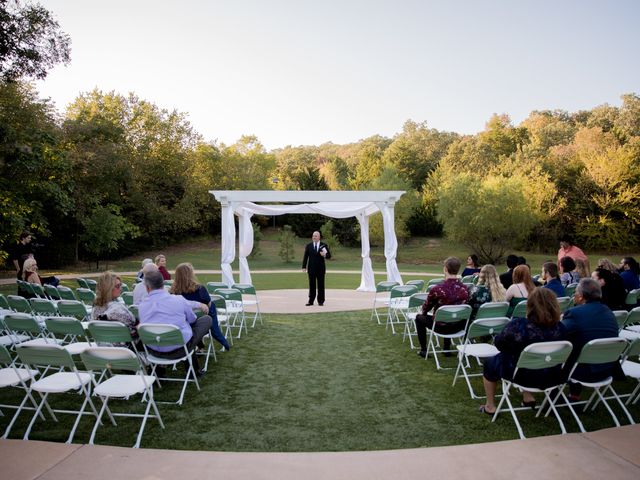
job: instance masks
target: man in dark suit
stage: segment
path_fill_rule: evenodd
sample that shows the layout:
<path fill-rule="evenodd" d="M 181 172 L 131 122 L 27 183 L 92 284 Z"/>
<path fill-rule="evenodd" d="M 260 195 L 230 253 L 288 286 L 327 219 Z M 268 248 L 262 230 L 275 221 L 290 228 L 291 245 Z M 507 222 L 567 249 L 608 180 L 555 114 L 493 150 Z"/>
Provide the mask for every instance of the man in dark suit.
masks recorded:
<path fill-rule="evenodd" d="M 325 263 L 325 259 L 330 259 L 331 255 L 327 245 L 321 241 L 321 237 L 319 231 L 314 231 L 312 237 L 312 242 L 306 245 L 303 259 L 302 270 L 308 273 L 309 283 L 309 298 L 307 306 L 312 306 L 316 297 L 316 287 L 317 289 L 317 300 L 319 306 L 323 306 L 325 299 L 325 292 L 324 279 L 326 270 Z"/>
<path fill-rule="evenodd" d="M 567 373 L 575 363 L 584 345 L 593 339 L 618 337 L 618 326 L 615 316 L 608 306 L 601 303 L 602 291 L 598 282 L 590 278 L 582 278 L 579 283 L 574 294 L 575 307 L 569 309 L 564 313 L 562 323 L 566 329 L 567 340 L 571 341 L 573 348 L 572 352 L 565 365 Z M 616 362 L 612 364 L 579 365 L 574 374 L 576 378 L 587 382 L 591 381 L 596 382 L 604 379 L 611 375 L 619 374 L 620 363 Z M 570 399 L 578 400 L 582 386 L 570 382 Z"/>
<path fill-rule="evenodd" d="M 506 290 L 513 284 L 512 278 L 513 270 L 518 264 L 518 257 L 514 255 L 509 255 L 506 260 L 507 268 L 508 266 L 508 271 L 504 273 L 499 276 L 500 281 Z"/>

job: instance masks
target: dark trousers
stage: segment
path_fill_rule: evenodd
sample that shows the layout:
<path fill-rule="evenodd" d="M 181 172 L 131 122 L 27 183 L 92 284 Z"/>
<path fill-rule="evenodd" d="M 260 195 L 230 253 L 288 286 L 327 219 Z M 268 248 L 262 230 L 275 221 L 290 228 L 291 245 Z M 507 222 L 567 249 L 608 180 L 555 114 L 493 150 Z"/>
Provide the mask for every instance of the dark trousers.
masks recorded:
<path fill-rule="evenodd" d="M 309 303 L 313 303 L 316 298 L 316 289 L 317 291 L 317 296 L 318 304 L 323 304 L 325 300 L 325 287 L 324 282 L 325 272 L 313 272 L 308 271 L 309 285 Z"/>
<path fill-rule="evenodd" d="M 427 336 L 426 332 L 427 328 L 433 329 L 434 327 L 433 315 L 427 314 L 428 315 L 418 314 L 415 319 L 416 329 L 422 352 L 427 350 Z M 447 323 L 437 322 L 435 326 L 435 332 L 443 334 L 451 334 L 459 331 L 464 327 L 465 319 L 459 322 Z M 443 348 L 446 350 L 450 348 L 451 343 L 450 339 L 445 338 Z"/>
<path fill-rule="evenodd" d="M 203 340 L 203 339 L 208 333 L 211 326 L 212 318 L 207 315 L 197 318 L 195 322 L 191 324 L 193 334 L 186 346 L 187 346 L 188 351 L 193 351 Z M 152 351 L 154 355 L 162 358 L 171 359 L 177 359 L 183 357 L 185 354 L 184 349 L 182 346 L 174 350 L 167 352 Z M 197 355 L 192 355 L 192 360 L 193 366 L 196 372 L 200 369 Z"/>

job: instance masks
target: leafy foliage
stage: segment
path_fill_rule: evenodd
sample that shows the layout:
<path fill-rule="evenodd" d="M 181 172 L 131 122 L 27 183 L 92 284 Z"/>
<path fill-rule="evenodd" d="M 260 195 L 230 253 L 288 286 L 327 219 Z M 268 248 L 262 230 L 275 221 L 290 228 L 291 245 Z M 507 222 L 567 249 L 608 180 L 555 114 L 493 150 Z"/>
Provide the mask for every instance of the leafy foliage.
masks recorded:
<path fill-rule="evenodd" d="M 282 260 L 286 263 L 291 263 L 295 256 L 294 247 L 295 249 L 295 236 L 290 225 L 285 225 L 281 231 L 280 236 L 280 248 L 279 255 Z"/>

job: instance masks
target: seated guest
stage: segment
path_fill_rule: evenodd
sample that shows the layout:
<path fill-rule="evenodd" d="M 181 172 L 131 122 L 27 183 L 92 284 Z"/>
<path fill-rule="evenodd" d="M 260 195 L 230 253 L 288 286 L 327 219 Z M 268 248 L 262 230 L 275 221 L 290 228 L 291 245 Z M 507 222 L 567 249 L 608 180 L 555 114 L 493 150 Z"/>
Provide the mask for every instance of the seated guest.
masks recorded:
<path fill-rule="evenodd" d="M 150 295 L 139 305 L 140 324 L 171 324 L 177 326 L 180 330 L 188 350 L 192 351 L 202 344 L 202 340 L 209 331 L 211 326 L 211 319 L 208 315 L 197 317 L 193 311 L 192 306 L 183 296 L 172 295 L 164 289 L 164 280 L 162 274 L 158 271 L 151 271 L 145 274 L 144 282 Z M 184 357 L 184 349 L 182 345 L 150 348 L 155 355 L 165 358 L 174 359 Z M 200 369 L 197 355 L 192 355 L 192 362 L 197 376 L 202 376 L 205 372 Z"/>
<path fill-rule="evenodd" d="M 576 267 L 576 271 L 578 274 L 580 279 L 583 278 L 590 278 L 591 274 L 591 271 L 588 260 L 578 259 L 576 260 L 575 261 Z"/>
<path fill-rule="evenodd" d="M 211 298 L 207 289 L 203 285 L 199 284 L 194 272 L 192 265 L 189 263 L 181 263 L 176 267 L 174 282 L 169 292 L 176 295 L 182 295 L 185 299 L 198 302 L 209 306 L 209 316 L 212 318 L 211 327 L 213 338 L 221 344 L 228 352 L 231 348 L 227 340 L 221 330 L 219 325 L 216 308 L 211 302 Z"/>
<path fill-rule="evenodd" d="M 564 313 L 562 323 L 565 327 L 567 338 L 573 344 L 573 350 L 565 365 L 565 372 L 568 374 L 575 363 L 584 345 L 592 340 L 602 338 L 612 338 L 618 336 L 618 325 L 614 314 L 607 306 L 601 303 L 602 291 L 598 282 L 590 278 L 585 278 L 580 280 L 575 292 L 574 299 L 576 306 L 569 309 Z M 605 379 L 611 375 L 620 371 L 620 362 L 606 364 L 579 365 L 574 373 L 574 378 L 587 382 L 597 382 Z M 569 382 L 570 394 L 570 399 L 576 401 L 580 399 L 581 384 Z"/>
<path fill-rule="evenodd" d="M 546 388 L 557 383 L 562 375 L 560 368 L 540 370 L 532 370 L 522 369 L 518 371 L 517 377 L 513 378 L 515 368 L 521 353 L 528 345 L 540 342 L 563 340 L 565 336 L 564 326 L 560 322 L 560 310 L 556 295 L 548 289 L 538 288 L 531 292 L 527 302 L 526 318 L 514 318 L 508 323 L 500 334 L 496 336 L 494 344 L 500 350 L 499 354 L 486 360 L 484 365 L 483 380 L 486 396 L 486 403 L 480 407 L 480 411 L 489 414 L 494 414 L 496 409 L 495 396 L 498 381 L 502 378 L 515 381 L 520 384 L 531 387 Z M 535 407 L 535 400 L 531 392 L 523 392 L 523 405 Z"/>
<path fill-rule="evenodd" d="M 135 286 L 133 290 L 133 305 L 139 305 L 147 296 L 148 294 L 145 283 L 142 281 Z M 149 263 L 145 264 L 141 271 L 142 275 L 142 279 L 144 279 L 144 275 L 149 272 L 154 271 L 158 271 L 158 267 L 151 260 Z"/>
<path fill-rule="evenodd" d="M 506 290 L 512 285 L 513 281 L 512 276 L 513 270 L 518 264 L 518 257 L 514 255 L 509 255 L 506 260 L 506 264 L 508 268 L 508 271 L 500 275 L 500 281 Z"/>
<path fill-rule="evenodd" d="M 108 271 L 102 274 L 97 281 L 96 290 L 96 295 L 91 314 L 92 320 L 100 320 L 117 321 L 122 323 L 128 327 L 134 340 L 138 340 L 137 324 L 135 317 L 124 304 L 117 300 L 121 293 L 122 282 L 120 278 L 112 272 Z"/>
<path fill-rule="evenodd" d="M 163 280 L 171 280 L 171 276 L 166 267 L 166 257 L 162 254 L 160 254 L 155 257 L 155 263 L 163 278 Z"/>
<path fill-rule="evenodd" d="M 600 285 L 602 293 L 601 298 L 602 303 L 606 305 L 612 310 L 622 310 L 626 309 L 625 303 L 627 294 L 624 285 L 623 281 L 620 275 L 604 268 L 597 268 L 592 274 L 591 278 L 595 280 Z"/>
<path fill-rule="evenodd" d="M 624 257 L 620 263 L 620 275 L 623 280 L 625 288 L 628 292 L 632 290 L 640 288 L 640 280 L 638 276 L 640 272 L 640 268 L 637 261 L 632 257 Z"/>
<path fill-rule="evenodd" d="M 573 239 L 568 235 L 563 235 L 560 239 L 560 248 L 558 252 L 557 258 L 558 264 L 563 257 L 568 256 L 575 260 L 580 259 L 588 261 L 588 258 L 584 252 L 578 247 L 573 244 Z"/>
<path fill-rule="evenodd" d="M 467 261 L 466 266 L 461 275 L 462 277 L 466 277 L 466 276 L 478 274 L 480 271 L 480 267 L 477 255 L 472 254 L 467 257 Z"/>
<path fill-rule="evenodd" d="M 536 289 L 532 279 L 529 268 L 525 265 L 517 265 L 513 271 L 513 283 L 506 291 L 505 300 L 509 302 L 509 308 L 507 316 L 511 316 L 517 304 L 527 299 L 531 293 Z"/>
<path fill-rule="evenodd" d="M 570 257 L 566 256 L 561 259 L 559 263 L 560 269 L 560 280 L 563 286 L 566 286 L 573 283 L 577 283 L 580 279 L 580 274 L 576 270 L 577 265 L 575 261 Z"/>
<path fill-rule="evenodd" d="M 38 267 L 37 262 L 33 256 L 28 256 L 24 261 L 22 269 L 22 280 L 39 285 L 48 284 L 55 286 L 59 285 L 59 280 L 56 276 L 46 277 L 41 277 L 38 272 Z"/>
<path fill-rule="evenodd" d="M 603 258 L 598 260 L 597 268 L 603 268 L 612 272 L 617 273 L 618 273 L 618 269 L 610 260 L 606 258 Z"/>
<path fill-rule="evenodd" d="M 472 318 L 475 318 L 478 310 L 482 304 L 489 302 L 502 302 L 506 300 L 506 290 L 500 282 L 495 267 L 489 264 L 483 266 L 480 270 L 477 284 L 470 289 L 468 304 L 472 307 L 473 311 Z"/>
<path fill-rule="evenodd" d="M 445 280 L 443 283 L 435 285 L 429 292 L 426 300 L 422 307 L 422 313 L 416 316 L 415 322 L 418 338 L 420 343 L 421 349 L 417 354 L 425 359 L 427 350 L 427 345 L 426 328 L 434 328 L 434 317 L 435 313 L 440 306 L 449 305 L 458 305 L 463 304 L 467 301 L 469 293 L 466 287 L 458 278 L 458 274 L 461 264 L 460 260 L 455 257 L 449 257 L 444 262 L 444 272 Z M 465 322 L 464 320 L 460 322 L 450 323 L 436 323 L 435 327 L 438 333 L 453 333 L 458 331 L 464 326 Z M 451 343 L 450 339 L 444 339 L 444 350 L 449 350 Z"/>
<path fill-rule="evenodd" d="M 552 262 L 546 262 L 543 264 L 542 275 L 542 280 L 545 282 L 543 288 L 549 289 L 555 293 L 557 297 L 565 297 L 565 291 L 563 286 L 558 275 L 558 268 L 556 264 Z"/>
<path fill-rule="evenodd" d="M 141 266 L 141 270 L 137 273 L 136 277 L 137 281 L 142 281 L 143 277 L 143 272 L 144 266 L 148 264 L 153 263 L 153 260 L 149 258 L 146 258 L 142 260 Z"/>

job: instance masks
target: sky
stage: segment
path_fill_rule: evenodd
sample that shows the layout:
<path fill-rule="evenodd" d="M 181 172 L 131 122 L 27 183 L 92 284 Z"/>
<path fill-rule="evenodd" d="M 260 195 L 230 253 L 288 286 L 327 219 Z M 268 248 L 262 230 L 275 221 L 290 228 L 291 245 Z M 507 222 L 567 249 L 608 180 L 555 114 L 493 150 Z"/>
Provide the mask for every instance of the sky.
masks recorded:
<path fill-rule="evenodd" d="M 587 110 L 606 103 L 619 107 L 621 94 L 640 93 L 640 0 L 470 0 L 466 1 L 394 0 L 111 0 L 102 2 L 82 0 L 39 0 L 49 10 L 72 40 L 71 65 L 54 67 L 44 81 L 35 82 L 42 96 L 52 98 L 61 112 L 80 94 L 95 89 L 127 95 L 130 91 L 164 109 L 182 111 L 205 140 L 231 145 L 243 135 L 255 135 L 268 150 L 287 146 L 353 143 L 373 135 L 394 137 L 409 119 L 439 130 L 471 135 L 483 130 L 493 113 L 508 114 L 516 126 L 534 110 L 560 109 L 570 111 Z"/>

